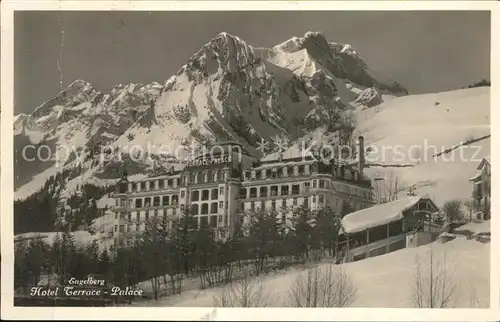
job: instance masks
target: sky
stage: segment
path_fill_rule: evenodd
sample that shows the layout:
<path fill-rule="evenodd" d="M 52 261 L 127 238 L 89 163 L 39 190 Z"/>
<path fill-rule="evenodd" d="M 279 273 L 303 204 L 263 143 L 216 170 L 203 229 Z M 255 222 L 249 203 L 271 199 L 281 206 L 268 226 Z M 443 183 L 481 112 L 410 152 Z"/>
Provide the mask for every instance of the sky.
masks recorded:
<path fill-rule="evenodd" d="M 197 50 L 220 32 L 226 32 L 238 36 L 252 46 L 271 47 L 295 36 L 301 37 L 308 31 L 321 31 L 329 41 L 350 44 L 374 71 L 387 78 L 397 80 L 412 94 L 445 91 L 463 87 L 481 79 L 490 77 L 490 13 L 486 11 L 356 11 L 349 12 L 343 11 L 219 12 L 43 12 L 16 12 L 15 17 L 14 73 L 15 95 L 14 113 L 29 113 L 77 79 L 88 80 L 97 90 L 108 92 L 116 84 L 134 82 L 146 84 L 155 81 L 162 83 L 175 73 Z"/>

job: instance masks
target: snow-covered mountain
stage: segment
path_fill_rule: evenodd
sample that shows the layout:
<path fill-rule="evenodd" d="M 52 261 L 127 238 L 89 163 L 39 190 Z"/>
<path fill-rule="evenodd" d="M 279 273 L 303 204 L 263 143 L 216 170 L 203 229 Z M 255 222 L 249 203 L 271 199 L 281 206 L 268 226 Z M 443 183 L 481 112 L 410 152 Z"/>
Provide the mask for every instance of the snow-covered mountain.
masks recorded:
<path fill-rule="evenodd" d="M 100 159 L 102 149 L 120 151 L 123 159 L 129 157 L 141 147 L 155 156 L 151 159 L 144 158 L 127 167 L 129 174 L 138 174 L 168 161 L 179 161 L 179 147 L 194 148 L 220 140 L 231 140 L 239 142 L 251 153 L 259 155 L 255 148 L 262 138 L 271 142 L 279 138 L 294 140 L 321 126 L 331 129 L 341 126 L 345 115 L 360 106 L 374 106 L 374 97 L 381 103 L 383 95 L 398 96 L 408 93 L 397 82 L 383 82 L 372 77 L 368 67 L 351 46 L 327 41 L 321 33 L 310 32 L 300 38 L 295 37 L 271 48 L 255 48 L 237 37 L 223 32 L 204 45 L 172 76 L 162 83 L 116 85 L 109 94 L 101 92 L 85 81 L 77 80 L 55 97 L 36 108 L 33 113 L 16 115 L 14 123 L 15 144 L 15 199 L 25 198 L 40 188 L 49 177 L 65 169 L 73 169 L 75 174 L 66 184 L 65 193 L 70 193 L 82 182 L 98 184 L 112 183 L 117 177 L 121 161 L 115 158 L 103 163 Z M 152 162 L 161 152 L 164 162 Z M 136 151 L 131 153 L 131 146 L 136 146 Z M 186 154 L 180 158 L 190 157 Z"/>

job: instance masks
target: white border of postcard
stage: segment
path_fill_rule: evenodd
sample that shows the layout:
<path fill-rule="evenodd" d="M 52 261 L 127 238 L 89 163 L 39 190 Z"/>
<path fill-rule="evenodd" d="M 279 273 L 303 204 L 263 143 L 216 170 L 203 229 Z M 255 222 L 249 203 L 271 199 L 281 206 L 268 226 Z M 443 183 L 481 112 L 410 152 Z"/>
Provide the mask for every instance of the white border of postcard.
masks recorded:
<path fill-rule="evenodd" d="M 180 307 L 95 308 L 91 307 L 74 308 L 64 307 L 13 307 L 13 170 L 13 93 L 13 11 L 18 10 L 56 10 L 89 11 L 117 10 L 124 11 L 157 11 L 174 10 L 207 11 L 250 10 L 256 11 L 271 10 L 360 10 L 484 10 L 491 11 L 491 81 L 496 90 L 500 81 L 500 2 L 496 1 L 303 1 L 294 2 L 274 1 L 84 1 L 15 1 L 3 0 L 1 4 L 1 105 L 3 109 L 1 116 L 1 193 L 1 252 L 2 256 L 1 315 L 2 319 L 31 319 L 138 320 L 236 320 L 255 321 L 259 320 L 310 321 L 358 321 L 362 320 L 381 321 L 483 321 L 500 320 L 500 284 L 499 249 L 500 220 L 496 215 L 500 206 L 500 190 L 497 185 L 493 185 L 491 230 L 499 232 L 492 233 L 491 250 L 490 309 L 406 309 L 354 308 L 336 309 L 260 308 L 244 309 Z M 491 93 L 491 111 L 493 146 L 500 147 L 498 140 L 500 120 L 500 91 L 494 90 Z M 495 165 L 500 150 L 492 149 L 492 161 Z M 500 182 L 500 171 L 492 170 L 494 182 Z"/>

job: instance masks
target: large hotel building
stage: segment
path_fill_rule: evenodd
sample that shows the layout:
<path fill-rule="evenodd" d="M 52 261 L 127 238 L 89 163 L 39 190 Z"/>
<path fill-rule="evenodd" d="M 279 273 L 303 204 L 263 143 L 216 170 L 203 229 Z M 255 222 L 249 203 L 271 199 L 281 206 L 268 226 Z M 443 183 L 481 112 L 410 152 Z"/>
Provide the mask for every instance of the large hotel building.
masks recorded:
<path fill-rule="evenodd" d="M 200 227 L 209 227 L 215 229 L 220 239 L 231 235 L 236 222 L 248 217 L 243 215 L 265 209 L 276 210 L 283 221 L 291 217 L 293 208 L 305 205 L 314 210 L 327 205 L 340 216 L 343 205 L 347 204 L 353 212 L 373 205 L 371 182 L 363 175 L 364 161 L 364 147 L 363 138 L 359 136 L 357 147 L 357 161 L 340 164 L 333 162 L 327 164 L 312 156 L 269 159 L 258 160 L 252 157 L 237 143 L 229 142 L 220 144 L 208 154 L 201 155 L 189 163 L 181 170 L 176 170 L 172 167 L 167 174 L 131 182 L 123 178 L 117 183 L 115 197 L 113 237 L 116 246 L 128 246 L 137 234 L 145 230 L 145 224 L 149 218 L 157 217 L 171 226 L 172 220 L 178 218 L 187 208 L 196 216 Z"/>

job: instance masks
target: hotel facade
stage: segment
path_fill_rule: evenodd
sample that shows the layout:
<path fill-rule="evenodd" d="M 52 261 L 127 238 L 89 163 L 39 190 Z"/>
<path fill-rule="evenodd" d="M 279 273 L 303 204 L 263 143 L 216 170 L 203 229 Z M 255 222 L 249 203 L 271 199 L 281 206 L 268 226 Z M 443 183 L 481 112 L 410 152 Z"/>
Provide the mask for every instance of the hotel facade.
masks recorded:
<path fill-rule="evenodd" d="M 151 218 L 163 220 L 168 228 L 187 208 L 197 218 L 198 226 L 214 229 L 218 237 L 224 239 L 231 235 L 237 222 L 244 222 L 252 213 L 262 210 L 273 210 L 284 220 L 290 219 L 294 208 L 304 205 L 314 210 L 327 206 L 340 216 L 343 207 L 348 206 L 353 212 L 373 205 L 371 182 L 363 175 L 364 161 L 364 141 L 360 136 L 357 146 L 358 159 L 354 162 L 341 164 L 334 162 L 328 164 L 312 156 L 304 157 L 277 158 L 272 160 L 260 161 L 247 154 L 239 144 L 232 142 L 218 144 L 219 151 L 201 155 L 180 170 L 171 169 L 163 175 L 130 182 L 125 176 L 117 183 L 114 195 L 116 205 L 111 209 L 114 213 L 113 238 L 116 246 L 126 246 L 131 244 L 136 236 L 145 230 L 147 221 Z"/>

